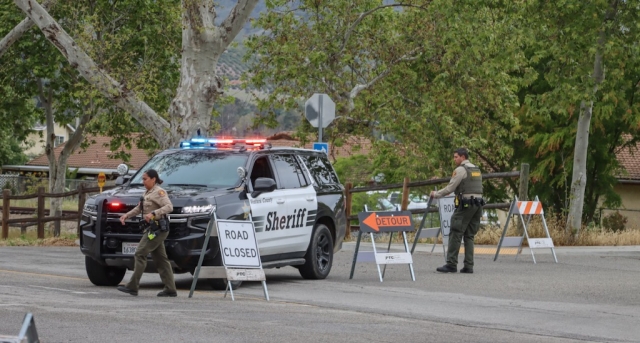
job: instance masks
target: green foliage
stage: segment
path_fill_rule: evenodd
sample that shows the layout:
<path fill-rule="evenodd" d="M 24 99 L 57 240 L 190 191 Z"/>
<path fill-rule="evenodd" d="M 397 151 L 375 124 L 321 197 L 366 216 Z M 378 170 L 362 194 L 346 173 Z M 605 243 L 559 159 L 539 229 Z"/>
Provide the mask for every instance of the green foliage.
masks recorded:
<path fill-rule="evenodd" d="M 49 188 L 49 184 L 48 179 L 42 178 L 34 174 L 27 174 L 25 181 L 25 194 L 37 194 L 39 188 L 43 186 L 46 192 Z"/>
<path fill-rule="evenodd" d="M 364 186 L 368 184 L 368 182 L 372 181 L 374 176 L 373 171 L 374 171 L 372 163 L 366 155 L 355 155 L 343 158 L 339 158 L 332 164 L 342 184 L 351 183 L 355 186 Z"/>
<path fill-rule="evenodd" d="M 16 188 L 15 188 L 13 183 L 11 182 L 6 182 L 3 187 L 3 190 L 6 189 L 10 190 L 12 195 L 15 195 L 17 192 Z"/>
<path fill-rule="evenodd" d="M 619 232 L 625 230 L 625 225 L 627 224 L 628 218 L 620 213 L 618 210 L 607 215 L 603 218 L 602 223 L 603 227 L 614 232 Z"/>

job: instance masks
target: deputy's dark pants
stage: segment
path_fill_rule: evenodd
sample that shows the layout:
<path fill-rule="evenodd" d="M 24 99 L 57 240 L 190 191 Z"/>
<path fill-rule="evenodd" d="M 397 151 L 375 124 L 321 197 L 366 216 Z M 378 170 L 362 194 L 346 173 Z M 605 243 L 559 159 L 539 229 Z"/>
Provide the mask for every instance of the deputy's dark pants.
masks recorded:
<path fill-rule="evenodd" d="M 463 204 L 454 211 L 452 215 L 446 263 L 449 267 L 457 268 L 459 252 L 462 238 L 464 237 L 464 247 L 465 253 L 464 266 L 470 269 L 474 267 L 474 238 L 478 231 L 483 210 L 481 206 L 469 205 L 465 208 Z"/>
<path fill-rule="evenodd" d="M 170 231 L 158 232 L 153 240 L 149 240 L 147 232 L 145 232 L 137 247 L 135 255 L 135 263 L 134 272 L 126 287 L 132 290 L 138 290 L 140 278 L 145 270 L 147 263 L 147 256 L 150 252 L 161 279 L 164 284 L 164 290 L 167 292 L 175 293 L 176 289 L 173 272 L 165 250 L 164 242 Z"/>

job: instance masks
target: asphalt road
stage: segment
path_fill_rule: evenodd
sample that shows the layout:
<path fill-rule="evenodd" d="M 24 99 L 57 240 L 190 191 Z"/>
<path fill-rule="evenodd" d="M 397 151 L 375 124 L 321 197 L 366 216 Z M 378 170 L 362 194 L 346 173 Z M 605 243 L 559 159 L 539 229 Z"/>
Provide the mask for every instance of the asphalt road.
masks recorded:
<path fill-rule="evenodd" d="M 538 264 L 533 264 L 527 250 L 516 261 L 513 256 L 502 256 L 494 263 L 492 255 L 477 255 L 475 274 L 438 274 L 434 269 L 444 263 L 442 253 L 430 255 L 423 246 L 414 255 L 416 282 L 412 281 L 407 265 L 389 265 L 383 283 L 379 282 L 375 264 L 357 264 L 354 279 L 349 279 L 354 244 L 345 244 L 344 249 L 335 256 L 333 269 L 328 279 L 319 281 L 303 280 L 294 268 L 266 270 L 270 302 L 264 300 L 261 283 L 246 283 L 236 291 L 236 301 L 223 297 L 223 292 L 213 291 L 200 281 L 193 298 L 188 298 L 191 275 L 176 275 L 179 298 L 158 298 L 154 295 L 163 288 L 157 274 L 144 274 L 139 297 L 132 297 L 113 288 L 93 286 L 86 277 L 83 257 L 78 248 L 33 247 L 0 247 L 0 335 L 17 335 L 25 312 L 33 312 L 41 342 L 301 342 L 640 342 L 640 247 L 588 248 L 558 248 L 558 265 L 547 251 L 537 251 Z"/>

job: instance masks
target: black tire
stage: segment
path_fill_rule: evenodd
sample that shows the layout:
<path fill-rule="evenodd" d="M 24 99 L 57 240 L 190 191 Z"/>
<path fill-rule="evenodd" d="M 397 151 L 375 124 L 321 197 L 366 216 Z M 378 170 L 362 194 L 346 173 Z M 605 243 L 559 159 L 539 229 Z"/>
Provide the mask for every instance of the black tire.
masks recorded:
<path fill-rule="evenodd" d="M 90 281 L 95 285 L 100 286 L 117 286 L 123 279 L 126 272 L 126 268 L 113 267 L 100 264 L 91 257 L 85 256 L 85 265 L 86 271 Z"/>
<path fill-rule="evenodd" d="M 323 224 L 317 224 L 312 234 L 311 240 L 305 258 L 305 264 L 299 267 L 299 271 L 301 276 L 306 279 L 324 279 L 328 276 L 332 266 L 333 254 L 333 238 L 327 226 Z"/>
<path fill-rule="evenodd" d="M 227 278 L 223 279 L 203 279 L 207 283 L 215 290 L 226 290 L 227 286 Z M 216 257 L 211 263 L 203 262 L 203 265 L 210 266 L 223 266 L 222 257 L 219 252 Z M 241 286 L 242 281 L 231 281 L 231 287 L 235 290 Z M 191 270 L 190 273 L 193 275 L 195 272 L 195 270 Z"/>

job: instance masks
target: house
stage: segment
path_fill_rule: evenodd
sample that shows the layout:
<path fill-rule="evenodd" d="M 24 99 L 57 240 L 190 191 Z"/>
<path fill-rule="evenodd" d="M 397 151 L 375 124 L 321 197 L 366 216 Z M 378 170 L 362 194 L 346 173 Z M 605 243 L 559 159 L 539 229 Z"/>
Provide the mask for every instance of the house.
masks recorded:
<path fill-rule="evenodd" d="M 34 158 L 45 153 L 46 140 L 47 132 L 45 124 L 37 123 L 32 129 L 34 132 L 29 135 L 26 139 L 27 144 L 24 145 L 25 148 L 24 153 L 29 158 Z M 53 145 L 56 147 L 69 140 L 70 136 L 75 132 L 75 127 L 69 124 L 65 125 L 59 125 L 58 123 L 54 123 L 54 130 L 56 137 Z"/>
<path fill-rule="evenodd" d="M 638 227 L 640 223 L 640 197 L 637 196 L 640 192 L 640 142 L 637 145 L 629 148 L 622 149 L 616 153 L 617 158 L 623 168 L 623 172 L 618 175 L 618 184 L 614 187 L 614 191 L 621 197 L 622 201 L 620 208 L 616 209 L 602 209 L 602 217 L 603 217 L 617 210 L 628 219 L 627 227 Z"/>
<path fill-rule="evenodd" d="M 78 149 L 70 156 L 67 162 L 67 167 L 73 170 L 78 169 L 78 178 L 95 178 L 101 172 L 105 173 L 108 180 L 116 178 L 116 169 L 119 164 L 124 163 L 121 159 L 113 159 L 108 156 L 113 153 L 108 146 L 111 138 L 102 136 L 86 138 L 96 141 L 85 150 Z M 38 176 L 47 177 L 49 170 L 49 162 L 45 152 L 23 165 L 5 165 L 1 167 L 4 174 L 18 174 L 37 173 Z M 131 155 L 130 161 L 127 163 L 131 170 L 137 170 L 150 158 L 149 154 L 143 150 L 134 146 L 128 151 Z M 57 158 L 64 147 L 67 141 L 55 147 L 54 151 Z"/>

